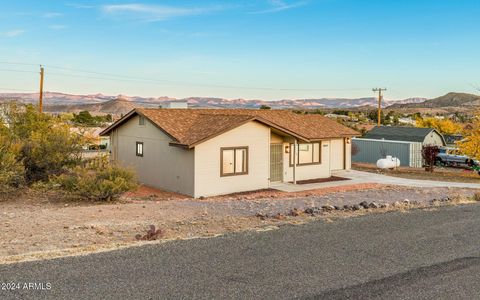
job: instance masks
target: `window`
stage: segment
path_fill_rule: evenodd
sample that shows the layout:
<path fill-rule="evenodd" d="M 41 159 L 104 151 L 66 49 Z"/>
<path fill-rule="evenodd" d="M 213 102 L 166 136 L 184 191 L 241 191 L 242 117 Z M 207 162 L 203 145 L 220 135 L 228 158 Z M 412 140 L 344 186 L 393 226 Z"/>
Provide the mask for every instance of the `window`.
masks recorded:
<path fill-rule="evenodd" d="M 139 116 L 139 124 L 140 126 L 144 126 L 145 124 L 145 117 L 141 116 Z"/>
<path fill-rule="evenodd" d="M 296 150 L 296 161 L 297 165 L 302 165 L 321 164 L 321 143 L 297 144 L 297 150 L 293 144 L 290 145 L 290 149 L 293 149 L 290 152 L 290 166 L 293 166 L 294 156 Z"/>
<path fill-rule="evenodd" d="M 144 157 L 143 156 L 143 142 L 136 142 L 136 156 Z"/>
<path fill-rule="evenodd" d="M 248 147 L 230 147 L 228 148 L 221 148 L 221 176 L 226 176 L 241 175 L 248 174 Z"/>

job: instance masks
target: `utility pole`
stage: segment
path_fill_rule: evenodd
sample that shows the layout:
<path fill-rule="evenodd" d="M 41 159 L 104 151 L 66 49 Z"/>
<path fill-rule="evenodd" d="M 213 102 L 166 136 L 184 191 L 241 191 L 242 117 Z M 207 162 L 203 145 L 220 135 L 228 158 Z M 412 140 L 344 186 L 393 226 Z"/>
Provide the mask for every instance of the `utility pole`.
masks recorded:
<path fill-rule="evenodd" d="M 378 92 L 378 125 L 380 128 L 381 124 L 381 109 L 382 109 L 381 105 L 383 97 L 382 92 L 386 91 L 388 89 L 384 88 L 375 88 L 371 91 L 376 92 Z"/>
<path fill-rule="evenodd" d="M 41 64 L 40 66 L 40 83 L 39 100 L 39 112 L 42 113 L 43 111 L 43 91 L 44 73 L 44 68 Z"/>

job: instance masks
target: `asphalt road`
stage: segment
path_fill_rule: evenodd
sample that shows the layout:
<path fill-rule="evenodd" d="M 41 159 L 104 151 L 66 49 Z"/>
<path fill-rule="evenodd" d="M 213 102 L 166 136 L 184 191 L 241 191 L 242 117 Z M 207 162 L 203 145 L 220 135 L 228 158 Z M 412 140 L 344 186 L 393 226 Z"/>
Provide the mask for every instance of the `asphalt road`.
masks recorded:
<path fill-rule="evenodd" d="M 0 282 L 41 283 L 52 285 L 50 290 L 32 290 L 0 291 L 0 299 L 20 298 L 51 299 L 182 299 L 198 298 L 209 299 L 250 299 L 254 298 L 273 299 L 307 298 L 334 299 L 480 299 L 480 204 L 439 209 L 435 211 L 413 211 L 406 213 L 390 213 L 338 220 L 331 223 L 320 221 L 298 226 L 286 226 L 274 231 L 241 233 L 214 238 L 172 242 L 160 245 L 151 245 L 92 255 L 0 266 Z"/>

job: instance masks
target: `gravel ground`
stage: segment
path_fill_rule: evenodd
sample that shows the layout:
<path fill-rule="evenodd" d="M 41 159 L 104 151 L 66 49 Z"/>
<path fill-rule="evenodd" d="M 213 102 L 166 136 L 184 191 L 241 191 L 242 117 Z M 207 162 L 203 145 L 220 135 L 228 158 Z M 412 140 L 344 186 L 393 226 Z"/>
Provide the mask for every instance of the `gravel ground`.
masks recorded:
<path fill-rule="evenodd" d="M 217 238 L 185 240 L 159 244 L 154 244 L 97 254 L 0 266 L 3 281 L 18 283 L 50 283 L 51 289 L 46 290 L 24 289 L 0 291 L 0 299 L 381 299 L 479 299 L 480 244 L 480 203 L 439 208 L 434 210 L 415 210 L 408 213 L 394 212 L 386 214 L 372 214 L 360 217 L 339 219 L 332 222 L 315 221 L 299 226 L 283 226 L 278 230 L 229 234 Z"/>
<path fill-rule="evenodd" d="M 423 188 L 419 189 L 400 187 L 383 187 L 375 189 L 348 191 L 319 195 L 311 194 L 313 195 L 288 199 L 268 198 L 248 200 L 231 199 L 224 199 L 220 201 L 184 201 L 182 204 L 224 214 L 229 214 L 239 216 L 249 216 L 253 213 L 271 214 L 284 213 L 294 208 L 303 209 L 310 207 L 320 207 L 326 205 L 338 205 L 338 206 L 359 204 L 362 201 L 392 204 L 397 201 L 405 201 L 403 200 L 417 201 L 423 204 L 427 204 L 430 200 L 448 197 L 462 196 L 469 197 L 473 196 L 476 190 L 468 189 L 434 188 Z"/>
<path fill-rule="evenodd" d="M 311 191 L 294 194 L 266 191 L 249 194 L 220 197 L 201 200 L 182 197 L 175 199 L 175 195 L 168 194 L 168 201 L 146 194 L 139 198 L 131 198 L 122 202 L 106 204 L 78 203 L 68 203 L 33 197 L 26 199 L 20 198 L 14 201 L 0 202 L 0 225 L 3 229 L 0 233 L 0 262 L 14 261 L 29 258 L 44 257 L 46 252 L 56 256 L 86 251 L 92 251 L 134 243 L 136 234 L 145 234 L 148 226 L 152 224 L 164 231 L 163 239 L 188 238 L 202 236 L 208 236 L 266 226 L 270 224 L 255 217 L 256 213 L 274 215 L 278 213 L 285 214 L 294 208 L 303 209 L 314 206 L 356 204 L 364 201 L 381 203 L 391 203 L 407 199 L 424 203 L 436 198 L 460 196 L 472 196 L 475 190 L 467 189 L 432 188 L 417 189 L 401 187 L 376 186 L 360 186 L 347 188 L 343 187 L 340 191 L 328 190 Z"/>

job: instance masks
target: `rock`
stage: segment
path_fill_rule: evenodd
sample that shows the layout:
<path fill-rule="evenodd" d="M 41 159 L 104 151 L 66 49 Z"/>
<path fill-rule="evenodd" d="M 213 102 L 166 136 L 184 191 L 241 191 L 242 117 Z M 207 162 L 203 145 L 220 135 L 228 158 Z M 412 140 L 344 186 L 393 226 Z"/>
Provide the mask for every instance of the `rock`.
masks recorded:
<path fill-rule="evenodd" d="M 345 210 L 351 210 L 352 209 L 351 206 L 347 205 L 344 205 L 343 208 Z"/>
<path fill-rule="evenodd" d="M 403 199 L 403 203 L 408 205 L 409 203 L 410 205 L 410 200 L 409 199 L 405 199 L 404 201 Z"/>
<path fill-rule="evenodd" d="M 361 201 L 363 202 L 359 203 L 359 207 L 360 206 L 364 208 L 368 208 L 368 203 L 365 201 Z"/>
<path fill-rule="evenodd" d="M 401 206 L 400 202 L 396 201 L 392 204 L 392 206 L 397 207 Z"/>
<path fill-rule="evenodd" d="M 280 220 L 284 220 L 285 218 L 286 217 L 282 214 L 280 213 L 276 213 L 278 214 L 274 216 L 275 219 Z"/>
<path fill-rule="evenodd" d="M 259 213 L 257 213 L 256 216 L 257 217 L 261 219 L 262 220 L 264 220 L 268 218 L 268 215 Z"/>
<path fill-rule="evenodd" d="M 313 215 L 315 213 L 313 208 L 307 208 L 303 211 L 307 214 L 309 214 Z"/>
<path fill-rule="evenodd" d="M 375 209 L 380 208 L 380 207 L 377 203 L 373 202 L 369 204 L 368 207 L 368 208 Z"/>
<path fill-rule="evenodd" d="M 343 207 L 339 206 L 334 206 L 335 210 L 339 210 L 337 211 L 343 210 Z"/>
<path fill-rule="evenodd" d="M 300 215 L 300 213 L 298 209 L 296 208 L 294 208 L 294 209 L 290 211 L 289 215 L 291 216 L 295 216 L 295 217 Z"/>
<path fill-rule="evenodd" d="M 335 207 L 330 205 L 324 205 L 326 206 L 322 206 L 322 210 L 325 211 L 330 211 L 335 210 Z"/>
<path fill-rule="evenodd" d="M 362 206 L 356 204 L 352 206 L 352 210 L 356 211 L 362 209 Z"/>
<path fill-rule="evenodd" d="M 389 207 L 389 204 L 381 204 L 380 207 L 381 208 L 385 209 Z"/>

